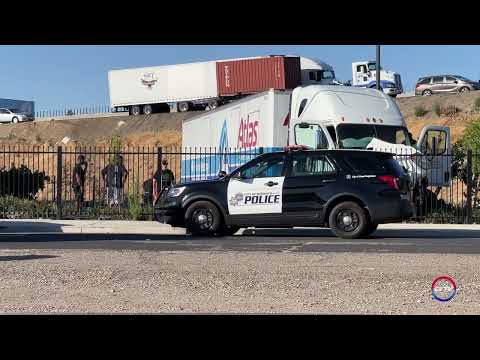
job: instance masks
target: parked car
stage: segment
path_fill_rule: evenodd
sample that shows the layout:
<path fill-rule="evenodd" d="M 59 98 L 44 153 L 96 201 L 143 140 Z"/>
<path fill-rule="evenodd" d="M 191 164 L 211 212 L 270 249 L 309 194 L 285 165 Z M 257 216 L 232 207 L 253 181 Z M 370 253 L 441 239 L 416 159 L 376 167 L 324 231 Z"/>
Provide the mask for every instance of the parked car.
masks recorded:
<path fill-rule="evenodd" d="M 248 162 L 228 175 L 224 173 L 214 180 L 178 184 L 163 192 L 155 207 L 156 219 L 174 226 L 186 227 L 192 235 L 233 235 L 242 227 L 274 228 L 297 227 L 330 227 L 334 234 L 343 238 L 356 238 L 371 235 L 381 223 L 402 221 L 411 217 L 413 211 L 410 194 L 410 181 L 408 175 L 391 154 L 377 151 L 353 150 L 289 150 L 263 154 Z"/>
<path fill-rule="evenodd" d="M 440 93 L 465 92 L 469 91 L 480 90 L 480 83 L 466 78 L 461 76 L 455 75 L 439 75 L 435 76 L 430 76 L 419 78 L 416 85 L 415 94 L 416 95 L 428 96 L 433 94 Z"/>
<path fill-rule="evenodd" d="M 3 123 L 16 123 L 28 121 L 32 121 L 33 117 L 27 114 L 18 111 L 14 109 L 12 109 L 0 108 L 0 122 Z"/>

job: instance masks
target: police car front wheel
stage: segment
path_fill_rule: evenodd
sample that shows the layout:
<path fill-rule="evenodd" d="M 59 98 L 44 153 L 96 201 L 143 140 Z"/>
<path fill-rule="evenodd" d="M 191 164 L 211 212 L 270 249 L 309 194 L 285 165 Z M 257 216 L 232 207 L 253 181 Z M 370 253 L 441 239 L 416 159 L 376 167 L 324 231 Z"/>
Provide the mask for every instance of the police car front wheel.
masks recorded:
<path fill-rule="evenodd" d="M 361 206 L 354 202 L 343 202 L 334 207 L 329 216 L 329 225 L 334 234 L 339 237 L 344 238 L 351 239 L 360 237 L 364 235 L 368 226 L 368 220 L 365 211 Z"/>
<path fill-rule="evenodd" d="M 222 223 L 221 214 L 215 205 L 207 201 L 198 201 L 191 205 L 187 210 L 185 215 L 188 231 L 193 235 L 214 235 L 220 232 Z"/>

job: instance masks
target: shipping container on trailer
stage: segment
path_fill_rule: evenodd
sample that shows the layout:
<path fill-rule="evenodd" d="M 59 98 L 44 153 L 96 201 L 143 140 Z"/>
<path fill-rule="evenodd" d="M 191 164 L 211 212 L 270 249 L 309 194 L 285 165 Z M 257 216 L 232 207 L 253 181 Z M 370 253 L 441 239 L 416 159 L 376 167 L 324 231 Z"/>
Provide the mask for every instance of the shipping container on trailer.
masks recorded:
<path fill-rule="evenodd" d="M 241 100 L 226 105 L 217 109 L 189 119 L 184 121 L 182 127 L 182 148 L 185 153 L 182 157 L 181 177 L 183 181 L 215 178 L 221 170 L 229 172 L 252 158 L 255 154 L 280 150 L 288 143 L 288 123 L 291 91 L 272 90 L 249 96 Z"/>
<path fill-rule="evenodd" d="M 249 94 L 270 89 L 282 90 L 289 89 L 293 89 L 301 84 L 300 57 L 292 57 L 276 56 L 267 58 L 224 61 L 217 62 L 217 76 L 218 92 L 219 96 L 230 96 L 240 94 Z"/>

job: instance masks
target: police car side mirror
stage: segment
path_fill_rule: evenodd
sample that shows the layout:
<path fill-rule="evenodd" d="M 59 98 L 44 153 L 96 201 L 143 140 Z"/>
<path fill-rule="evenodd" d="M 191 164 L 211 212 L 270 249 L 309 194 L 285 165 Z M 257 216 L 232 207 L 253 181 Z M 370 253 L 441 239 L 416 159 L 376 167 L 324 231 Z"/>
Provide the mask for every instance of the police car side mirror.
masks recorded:
<path fill-rule="evenodd" d="M 218 174 L 218 177 L 221 178 L 225 178 L 227 175 L 228 174 L 224 171 L 220 171 Z"/>

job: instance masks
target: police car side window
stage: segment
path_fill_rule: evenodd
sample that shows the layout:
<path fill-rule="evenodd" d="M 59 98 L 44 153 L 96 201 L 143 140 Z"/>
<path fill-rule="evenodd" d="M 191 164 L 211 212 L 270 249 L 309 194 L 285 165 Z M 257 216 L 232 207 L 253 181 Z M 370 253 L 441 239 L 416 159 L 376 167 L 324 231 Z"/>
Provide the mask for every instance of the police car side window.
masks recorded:
<path fill-rule="evenodd" d="M 268 159 L 261 160 L 242 170 L 241 173 L 242 177 L 249 179 L 257 178 L 270 177 L 278 177 L 282 176 L 284 163 L 284 157 L 283 157 L 266 158 Z"/>
<path fill-rule="evenodd" d="M 292 163 L 292 167 L 291 176 L 318 176 L 335 174 L 336 170 L 325 155 L 298 155 L 293 157 Z"/>

